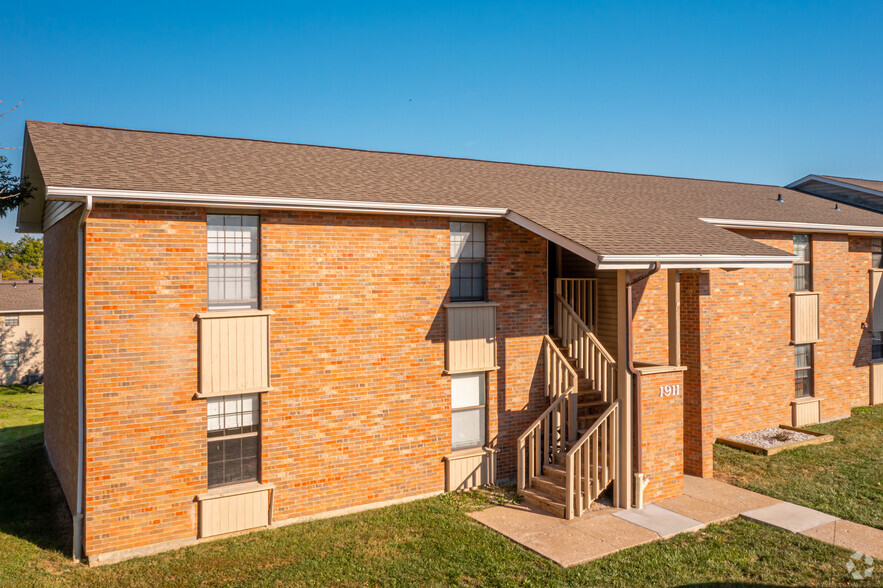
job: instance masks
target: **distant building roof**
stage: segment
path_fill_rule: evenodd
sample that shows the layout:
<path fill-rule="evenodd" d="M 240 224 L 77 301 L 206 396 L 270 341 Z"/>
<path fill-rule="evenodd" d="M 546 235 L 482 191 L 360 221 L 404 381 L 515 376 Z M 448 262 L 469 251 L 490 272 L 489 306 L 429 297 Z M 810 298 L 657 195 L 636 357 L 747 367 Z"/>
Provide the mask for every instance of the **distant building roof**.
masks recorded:
<path fill-rule="evenodd" d="M 792 183 L 788 187 L 821 197 L 876 211 L 883 212 L 883 181 L 811 174 Z"/>
<path fill-rule="evenodd" d="M 4 280 L 0 281 L 0 313 L 7 313 L 17 311 L 26 311 L 43 310 L 43 278 L 34 278 L 31 280 Z"/>

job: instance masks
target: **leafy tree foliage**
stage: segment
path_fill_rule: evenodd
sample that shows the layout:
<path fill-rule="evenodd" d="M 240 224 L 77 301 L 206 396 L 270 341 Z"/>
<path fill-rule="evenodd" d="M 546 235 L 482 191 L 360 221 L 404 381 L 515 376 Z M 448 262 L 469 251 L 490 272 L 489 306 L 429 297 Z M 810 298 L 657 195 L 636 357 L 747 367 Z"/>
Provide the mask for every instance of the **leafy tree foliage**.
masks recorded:
<path fill-rule="evenodd" d="M 5 280 L 23 280 L 33 277 L 43 277 L 43 241 L 25 234 L 16 242 L 7 242 L 0 240 L 0 276 Z"/>
<path fill-rule="evenodd" d="M 26 178 L 20 179 L 13 174 L 11 170 L 11 165 L 5 156 L 0 155 L 0 217 L 5 217 L 8 212 L 14 210 L 32 195 L 32 188 Z"/>

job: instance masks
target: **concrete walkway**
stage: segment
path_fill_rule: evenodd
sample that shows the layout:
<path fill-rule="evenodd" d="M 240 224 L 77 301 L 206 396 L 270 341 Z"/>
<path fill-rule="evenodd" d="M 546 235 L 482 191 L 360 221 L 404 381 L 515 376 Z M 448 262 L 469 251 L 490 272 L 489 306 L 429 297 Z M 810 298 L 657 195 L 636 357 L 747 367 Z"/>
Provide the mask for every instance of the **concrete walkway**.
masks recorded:
<path fill-rule="evenodd" d="M 883 559 L 883 531 L 836 518 L 826 514 L 746 490 L 716 480 L 685 476 L 685 495 L 648 505 L 642 510 L 625 510 L 609 508 L 588 512 L 579 518 L 567 521 L 525 504 L 495 507 L 470 513 L 471 517 L 527 548 L 566 567 L 590 561 L 618 551 L 685 532 L 700 530 L 709 524 L 723 522 L 739 516 L 785 529 L 871 556 L 876 559 Z"/>

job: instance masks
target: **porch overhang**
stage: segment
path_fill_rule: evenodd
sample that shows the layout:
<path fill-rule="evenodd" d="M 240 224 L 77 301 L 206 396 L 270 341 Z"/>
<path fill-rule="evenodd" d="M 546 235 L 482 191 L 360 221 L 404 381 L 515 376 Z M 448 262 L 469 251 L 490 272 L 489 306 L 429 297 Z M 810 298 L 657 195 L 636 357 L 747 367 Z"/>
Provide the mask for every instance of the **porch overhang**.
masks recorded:
<path fill-rule="evenodd" d="M 670 255 L 615 255 L 601 256 L 597 264 L 599 270 L 640 270 L 651 269 L 658 263 L 661 269 L 730 269 L 761 268 L 780 269 L 791 268 L 793 262 L 800 259 L 792 255 L 772 256 L 705 255 L 672 254 Z"/>

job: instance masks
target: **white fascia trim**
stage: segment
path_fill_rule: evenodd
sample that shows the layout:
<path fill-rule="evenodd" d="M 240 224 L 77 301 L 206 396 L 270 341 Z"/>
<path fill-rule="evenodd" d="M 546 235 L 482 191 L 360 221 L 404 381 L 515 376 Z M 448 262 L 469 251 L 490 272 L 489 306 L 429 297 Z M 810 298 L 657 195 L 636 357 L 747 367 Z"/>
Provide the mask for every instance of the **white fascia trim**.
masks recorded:
<path fill-rule="evenodd" d="M 840 187 L 854 191 L 862 192 L 877 196 L 883 197 L 883 192 L 849 183 L 810 174 L 784 187 L 791 189 L 795 189 L 801 185 L 810 181 L 815 181 L 828 184 L 835 186 Z"/>
<path fill-rule="evenodd" d="M 883 227 L 814 223 L 805 223 L 785 221 L 769 221 L 747 220 L 701 218 L 702 221 L 724 228 L 765 229 L 775 229 L 802 232 L 814 232 L 877 235 L 883 234 Z"/>
<path fill-rule="evenodd" d="M 708 269 L 721 268 L 725 269 L 758 268 L 767 268 L 778 269 L 791 268 L 794 261 L 798 261 L 800 257 L 791 255 L 771 256 L 697 255 L 682 255 L 672 254 L 655 256 L 635 255 L 608 255 L 601 258 L 598 269 L 621 270 L 634 270 L 651 269 L 656 263 L 660 264 L 661 269 Z"/>
<path fill-rule="evenodd" d="M 47 190 L 47 200 L 83 200 L 90 195 L 96 200 L 110 202 L 152 204 L 168 204 L 207 207 L 322 211 L 323 212 L 344 212 L 397 214 L 489 218 L 502 217 L 509 211 L 505 208 L 501 208 L 370 202 L 233 195 L 141 191 L 61 187 L 49 186 Z"/>
<path fill-rule="evenodd" d="M 522 227 L 586 259 L 597 266 L 601 257 L 598 253 L 567 238 L 562 236 L 531 220 L 510 210 L 505 216 L 505 218 Z"/>

